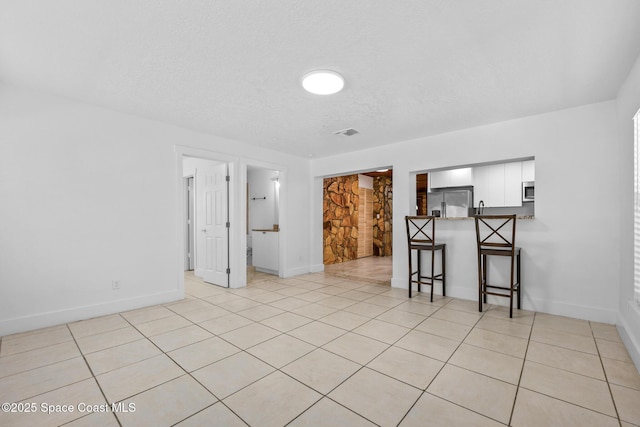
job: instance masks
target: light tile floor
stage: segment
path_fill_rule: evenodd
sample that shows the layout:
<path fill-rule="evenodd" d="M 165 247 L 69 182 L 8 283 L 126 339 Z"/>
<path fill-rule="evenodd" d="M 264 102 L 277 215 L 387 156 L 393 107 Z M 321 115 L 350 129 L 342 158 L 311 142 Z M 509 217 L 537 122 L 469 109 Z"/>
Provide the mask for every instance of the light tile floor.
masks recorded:
<path fill-rule="evenodd" d="M 408 300 L 406 291 L 319 273 L 284 279 L 258 273 L 248 288 L 229 290 L 205 284 L 187 275 L 185 300 L 4 337 L 0 340 L 0 402 L 14 402 L 20 413 L 0 412 L 0 425 L 148 426 L 373 426 L 627 426 L 640 425 L 640 375 L 632 363 L 614 326 L 539 313 L 517 311 L 511 320 L 503 307 L 489 306 L 478 314 L 476 302 L 439 297 L 431 304 L 425 293 Z M 107 402 L 116 402 L 115 411 L 108 410 Z"/>

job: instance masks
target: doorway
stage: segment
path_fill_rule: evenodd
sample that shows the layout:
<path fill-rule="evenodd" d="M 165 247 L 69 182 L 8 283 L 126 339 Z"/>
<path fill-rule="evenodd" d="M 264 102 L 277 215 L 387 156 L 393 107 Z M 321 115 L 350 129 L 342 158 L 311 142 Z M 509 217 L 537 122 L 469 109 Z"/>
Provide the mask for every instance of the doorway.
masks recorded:
<path fill-rule="evenodd" d="M 187 193 L 193 198 L 192 204 L 187 201 L 186 210 L 193 212 L 193 217 L 187 220 L 192 226 L 186 228 L 187 235 L 184 239 L 185 245 L 193 243 L 193 249 L 190 253 L 190 260 L 193 264 L 194 275 L 203 279 L 205 282 L 225 287 L 230 287 L 230 263 L 229 236 L 230 232 L 229 209 L 229 165 L 225 162 L 185 156 L 182 161 L 183 173 L 187 178 L 192 177 L 192 186 Z M 188 245 L 186 251 L 190 250 Z"/>

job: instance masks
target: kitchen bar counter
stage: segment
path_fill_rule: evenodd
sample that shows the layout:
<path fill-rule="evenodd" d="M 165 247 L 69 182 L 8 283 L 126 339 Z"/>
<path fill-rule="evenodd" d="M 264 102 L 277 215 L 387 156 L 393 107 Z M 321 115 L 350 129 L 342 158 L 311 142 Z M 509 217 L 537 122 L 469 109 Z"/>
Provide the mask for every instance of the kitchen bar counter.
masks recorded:
<path fill-rule="evenodd" d="M 443 221 L 449 221 L 468 220 L 472 220 L 475 218 L 472 216 L 468 217 L 436 217 L 436 220 Z M 515 217 L 519 220 L 530 220 L 535 219 L 535 216 L 531 215 L 524 215 Z"/>

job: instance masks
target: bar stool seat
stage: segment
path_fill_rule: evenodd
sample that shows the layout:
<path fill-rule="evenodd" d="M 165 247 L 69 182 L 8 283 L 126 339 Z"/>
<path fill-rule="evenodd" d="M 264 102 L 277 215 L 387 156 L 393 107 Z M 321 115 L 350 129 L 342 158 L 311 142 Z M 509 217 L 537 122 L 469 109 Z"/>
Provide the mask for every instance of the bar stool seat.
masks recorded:
<path fill-rule="evenodd" d="M 442 281 L 442 294 L 446 297 L 446 243 L 435 243 L 435 216 L 406 216 L 405 219 L 407 232 L 408 246 L 409 277 L 408 284 L 409 299 L 412 297 L 412 290 L 413 284 L 417 284 L 417 291 L 421 293 L 421 285 L 426 285 L 431 287 L 430 292 L 430 301 L 433 302 L 433 290 L 435 281 Z M 421 270 L 422 251 L 429 251 L 431 255 L 430 274 L 424 276 Z M 436 251 L 441 251 L 441 272 L 435 275 L 435 255 Z M 414 272 L 412 251 L 417 251 L 417 268 Z"/>
<path fill-rule="evenodd" d="M 479 311 L 482 312 L 483 304 L 487 302 L 487 295 L 506 297 L 510 299 L 509 316 L 513 318 L 513 298 L 515 293 L 517 300 L 517 308 L 521 309 L 521 287 L 520 278 L 521 256 L 521 248 L 515 246 L 516 223 L 516 215 L 476 215 L 475 220 L 478 263 L 479 307 Z M 488 284 L 488 259 L 491 256 L 510 257 L 509 282 L 503 285 Z"/>

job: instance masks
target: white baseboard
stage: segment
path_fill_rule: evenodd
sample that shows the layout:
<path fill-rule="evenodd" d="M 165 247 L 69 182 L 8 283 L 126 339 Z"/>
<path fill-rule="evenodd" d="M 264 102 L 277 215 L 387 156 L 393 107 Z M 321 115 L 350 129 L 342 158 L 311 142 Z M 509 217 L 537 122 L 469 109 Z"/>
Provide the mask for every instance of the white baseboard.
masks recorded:
<path fill-rule="evenodd" d="M 617 328 L 630 356 L 639 372 L 640 372 L 640 307 L 636 301 L 630 300 L 619 315 L 617 323 Z"/>
<path fill-rule="evenodd" d="M 88 305 L 61 310 L 34 314 L 22 317 L 0 320 L 0 336 L 23 332 L 72 322 L 115 313 L 136 309 L 148 306 L 180 300 L 184 298 L 184 293 L 176 290 L 170 291 L 96 304 Z"/>
<path fill-rule="evenodd" d="M 594 321 L 605 323 L 613 324 L 617 323 L 618 311 L 614 309 L 606 309 L 573 304 L 562 302 L 531 298 L 523 294 L 521 303 L 523 309 L 533 311 Z M 447 296 L 472 301 L 478 301 L 478 294 L 476 288 L 464 287 L 457 287 L 447 286 Z M 508 298 L 495 297 L 489 296 L 488 302 L 492 304 L 508 306 Z M 407 290 L 407 278 L 397 279 L 392 279 L 391 286 Z M 437 282 L 433 293 L 441 296 L 441 288 Z"/>

